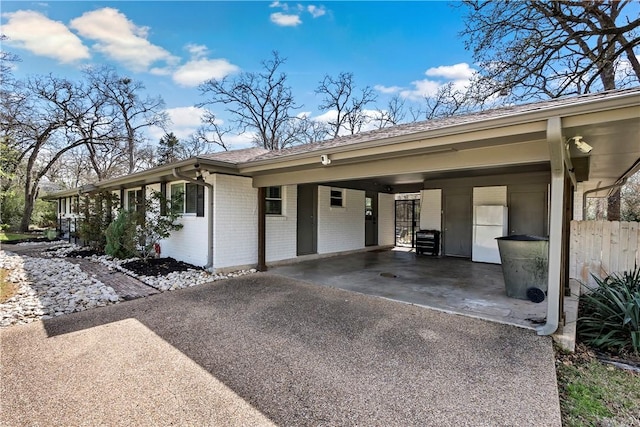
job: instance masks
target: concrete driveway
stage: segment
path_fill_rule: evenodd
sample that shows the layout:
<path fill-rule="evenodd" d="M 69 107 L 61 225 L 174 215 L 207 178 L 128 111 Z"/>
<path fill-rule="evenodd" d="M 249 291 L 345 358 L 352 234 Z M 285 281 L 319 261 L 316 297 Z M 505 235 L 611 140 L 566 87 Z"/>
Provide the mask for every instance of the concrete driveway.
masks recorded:
<path fill-rule="evenodd" d="M 310 285 L 276 275 L 259 274 L 158 295 L 1 331 L 1 424 L 6 425 L 185 425 L 316 425 L 561 426 L 551 338 L 537 336 L 533 331 L 440 312 L 332 288 Z"/>

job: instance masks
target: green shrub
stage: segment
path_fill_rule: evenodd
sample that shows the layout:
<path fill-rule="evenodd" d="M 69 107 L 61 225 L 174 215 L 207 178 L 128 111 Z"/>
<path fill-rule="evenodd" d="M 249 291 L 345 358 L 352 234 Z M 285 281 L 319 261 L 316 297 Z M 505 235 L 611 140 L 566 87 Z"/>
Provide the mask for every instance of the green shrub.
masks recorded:
<path fill-rule="evenodd" d="M 577 326 L 578 335 L 585 343 L 599 348 L 640 353 L 640 269 L 637 265 L 632 271 L 611 275 L 604 279 L 600 279 L 594 276 L 598 286 L 593 288 L 587 287 L 587 291 L 580 296 L 580 315 Z"/>
<path fill-rule="evenodd" d="M 121 210 L 116 217 L 107 228 L 105 232 L 106 241 L 105 252 L 115 258 L 124 259 L 132 257 L 136 255 L 136 231 L 137 223 L 135 214 L 125 210 Z"/>
<path fill-rule="evenodd" d="M 150 198 L 145 201 L 143 212 L 127 211 L 121 210 L 116 218 L 106 229 L 106 242 L 105 253 L 120 259 L 134 257 L 146 259 L 155 255 L 154 244 L 169 237 L 172 231 L 180 230 L 184 226 L 177 221 L 181 215 L 176 207 L 177 203 L 173 203 L 159 192 L 153 192 Z"/>
<path fill-rule="evenodd" d="M 79 236 L 86 244 L 99 251 L 105 250 L 106 242 L 107 244 L 105 231 L 113 219 L 113 210 L 117 207 L 118 197 L 107 191 L 85 196 L 80 200 L 80 208 L 81 218 L 78 230 Z"/>

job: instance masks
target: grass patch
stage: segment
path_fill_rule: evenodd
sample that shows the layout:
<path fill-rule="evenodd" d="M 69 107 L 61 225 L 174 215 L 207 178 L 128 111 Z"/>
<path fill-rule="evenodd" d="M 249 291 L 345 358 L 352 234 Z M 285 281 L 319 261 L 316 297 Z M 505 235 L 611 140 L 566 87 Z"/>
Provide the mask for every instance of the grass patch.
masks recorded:
<path fill-rule="evenodd" d="M 7 277 L 9 273 L 6 269 L 0 267 L 0 303 L 4 303 L 7 300 L 12 297 L 16 294 L 18 290 L 18 286 L 16 284 L 7 281 Z"/>
<path fill-rule="evenodd" d="M 640 375 L 630 371 L 623 370 L 601 362 L 585 346 L 581 345 L 574 354 L 557 354 L 557 374 L 563 425 L 568 427 L 589 426 L 640 426 Z"/>
<path fill-rule="evenodd" d="M 30 238 L 37 237 L 36 235 L 30 234 L 10 233 L 0 232 L 0 241 L 5 242 L 9 242 L 13 241 L 26 239 Z"/>

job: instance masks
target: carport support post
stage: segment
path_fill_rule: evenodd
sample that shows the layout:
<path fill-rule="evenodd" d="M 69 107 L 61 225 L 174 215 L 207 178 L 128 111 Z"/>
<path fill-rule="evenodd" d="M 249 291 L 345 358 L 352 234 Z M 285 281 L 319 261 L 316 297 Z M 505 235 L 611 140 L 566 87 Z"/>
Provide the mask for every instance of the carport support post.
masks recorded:
<path fill-rule="evenodd" d="M 561 292 L 563 221 L 564 210 L 565 164 L 566 147 L 562 135 L 561 117 L 553 117 L 547 120 L 547 141 L 549 146 L 551 170 L 551 189 L 550 208 L 548 282 L 547 311 L 547 319 L 545 324 L 537 328 L 537 334 L 542 335 L 551 335 L 558 330 L 560 314 L 560 290 Z"/>
<path fill-rule="evenodd" d="M 258 190 L 258 256 L 257 271 L 267 271 L 266 262 L 266 210 L 266 187 L 259 187 Z"/>

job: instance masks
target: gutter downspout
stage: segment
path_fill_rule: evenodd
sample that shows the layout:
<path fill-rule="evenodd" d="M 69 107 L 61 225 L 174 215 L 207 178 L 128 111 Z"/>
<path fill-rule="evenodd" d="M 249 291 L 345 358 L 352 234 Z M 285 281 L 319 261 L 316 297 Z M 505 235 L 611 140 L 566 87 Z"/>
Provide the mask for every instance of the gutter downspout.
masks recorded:
<path fill-rule="evenodd" d="M 599 192 L 603 190 L 607 190 L 624 186 L 628 178 L 626 177 L 619 182 L 611 185 L 593 189 L 585 191 L 583 194 L 582 205 L 582 220 L 586 222 L 587 210 L 587 194 L 593 193 L 595 192 Z"/>
<path fill-rule="evenodd" d="M 204 269 L 213 269 L 213 236 L 214 214 L 214 206 L 213 195 L 214 189 L 213 185 L 204 181 L 199 181 L 191 178 L 180 173 L 177 168 L 172 168 L 172 175 L 177 178 L 208 188 L 209 192 L 209 201 L 208 224 L 208 231 L 207 235 L 208 239 L 208 245 L 207 264 Z M 196 169 L 199 170 L 199 165 L 196 163 Z"/>
<path fill-rule="evenodd" d="M 562 269 L 562 240 L 564 209 L 565 165 L 566 147 L 562 135 L 561 117 L 550 117 L 547 122 L 547 140 L 549 147 L 551 170 L 550 226 L 549 235 L 548 289 L 547 306 L 547 319 L 545 324 L 536 328 L 538 335 L 550 335 L 556 332 L 559 326 L 560 312 L 560 289 Z"/>

